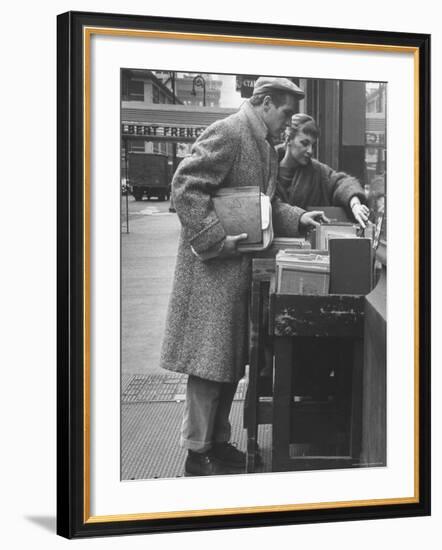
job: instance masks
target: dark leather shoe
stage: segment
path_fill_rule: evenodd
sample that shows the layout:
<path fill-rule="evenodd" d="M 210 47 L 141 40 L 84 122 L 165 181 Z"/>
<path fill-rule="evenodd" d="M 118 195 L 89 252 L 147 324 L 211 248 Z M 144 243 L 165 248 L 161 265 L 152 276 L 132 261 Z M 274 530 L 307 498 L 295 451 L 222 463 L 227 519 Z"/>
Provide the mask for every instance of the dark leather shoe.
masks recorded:
<path fill-rule="evenodd" d="M 185 462 L 185 476 L 204 476 L 213 475 L 223 473 L 218 471 L 219 469 L 215 459 L 211 456 L 210 452 L 202 453 L 195 452 L 189 450 L 188 455 Z"/>
<path fill-rule="evenodd" d="M 215 443 L 212 448 L 211 451 L 212 456 L 223 466 L 227 467 L 232 468 L 244 469 L 246 464 L 246 453 L 239 451 L 235 445 L 227 442 L 223 442 L 221 443 Z"/>

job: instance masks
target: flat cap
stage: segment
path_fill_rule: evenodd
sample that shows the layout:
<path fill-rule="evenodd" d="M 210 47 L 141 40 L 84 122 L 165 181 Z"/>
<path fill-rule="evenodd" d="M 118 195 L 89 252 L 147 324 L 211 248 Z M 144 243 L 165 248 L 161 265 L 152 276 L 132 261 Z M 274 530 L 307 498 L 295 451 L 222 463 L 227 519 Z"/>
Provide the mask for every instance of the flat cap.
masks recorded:
<path fill-rule="evenodd" d="M 291 81 L 286 78 L 278 77 L 260 77 L 255 81 L 254 87 L 253 94 L 259 94 L 267 92 L 276 91 L 281 91 L 293 95 L 299 99 L 303 98 L 305 95 L 304 91 Z"/>

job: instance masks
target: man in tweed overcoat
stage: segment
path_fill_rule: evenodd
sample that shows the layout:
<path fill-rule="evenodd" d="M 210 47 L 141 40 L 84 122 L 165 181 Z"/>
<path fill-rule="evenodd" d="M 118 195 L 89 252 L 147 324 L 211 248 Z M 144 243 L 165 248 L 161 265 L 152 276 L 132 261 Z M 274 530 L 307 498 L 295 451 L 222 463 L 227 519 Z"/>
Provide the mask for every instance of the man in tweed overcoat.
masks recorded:
<path fill-rule="evenodd" d="M 244 468 L 245 455 L 229 443 L 230 437 L 229 413 L 239 378 L 243 377 L 247 356 L 248 299 L 251 275 L 251 254 L 240 254 L 235 245 L 247 235 L 226 235 L 213 207 L 212 196 L 222 187 L 257 186 L 273 200 L 276 191 L 278 159 L 271 142 L 272 137 L 277 138 L 294 113 L 297 99 L 304 96 L 303 91 L 287 79 L 262 77 L 256 80 L 253 97 L 244 103 L 237 113 L 208 127 L 194 144 L 191 156 L 183 160 L 173 177 L 172 190 L 174 205 L 182 226 L 179 243 L 173 288 L 169 306 L 161 357 L 161 368 L 188 374 L 186 401 L 180 444 L 188 450 L 185 468 L 185 475 L 206 475 L 229 472 Z M 299 236 L 299 226 L 317 225 L 318 212 L 307 212 L 276 200 L 272 203 L 275 232 L 289 236 Z"/>

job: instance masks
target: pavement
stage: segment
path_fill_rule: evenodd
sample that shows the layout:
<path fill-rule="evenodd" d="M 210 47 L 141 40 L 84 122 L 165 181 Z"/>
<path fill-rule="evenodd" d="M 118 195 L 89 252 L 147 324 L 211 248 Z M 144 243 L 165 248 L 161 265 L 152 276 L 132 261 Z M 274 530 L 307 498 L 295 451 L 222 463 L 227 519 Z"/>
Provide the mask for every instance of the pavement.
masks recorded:
<path fill-rule="evenodd" d="M 165 324 L 167 307 L 171 291 L 180 226 L 176 213 L 169 213 L 169 202 L 152 200 L 135 201 L 132 196 L 122 196 L 121 207 L 121 398 L 121 480 L 182 477 L 185 453 L 179 446 L 179 433 L 185 398 L 186 376 L 159 369 L 160 350 Z M 248 381 L 244 378 L 238 386 L 231 412 L 232 438 L 241 450 L 246 450 L 246 433 L 242 426 L 244 399 Z M 271 425 L 259 426 L 259 439 L 264 461 L 261 471 L 270 471 Z"/>

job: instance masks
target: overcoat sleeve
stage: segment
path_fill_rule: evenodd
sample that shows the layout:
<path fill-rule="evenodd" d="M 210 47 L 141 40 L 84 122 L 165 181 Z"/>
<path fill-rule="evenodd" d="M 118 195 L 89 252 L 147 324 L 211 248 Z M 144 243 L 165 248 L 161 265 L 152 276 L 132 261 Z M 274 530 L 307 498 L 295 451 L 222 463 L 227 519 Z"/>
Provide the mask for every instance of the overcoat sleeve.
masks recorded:
<path fill-rule="evenodd" d="M 282 201 L 277 195 L 272 202 L 272 219 L 275 236 L 282 237 L 297 237 L 301 235 L 302 231 L 299 226 L 299 222 L 300 218 L 305 211 L 304 209 L 294 206 Z"/>
<path fill-rule="evenodd" d="M 213 208 L 212 196 L 224 183 L 235 161 L 236 156 L 240 148 L 240 130 L 233 125 L 221 120 L 208 127 L 193 145 L 191 156 L 183 160 L 179 166 L 172 181 L 172 191 L 174 207 L 185 231 L 184 233 L 195 253 L 200 254 L 212 249 L 227 236 Z"/>
<path fill-rule="evenodd" d="M 350 200 L 353 196 L 357 196 L 363 204 L 366 201 L 364 191 L 361 185 L 357 179 L 343 172 L 337 172 L 325 164 L 321 164 L 321 178 L 325 186 L 328 187 L 328 196 L 331 197 L 331 204 L 348 208 Z"/>

